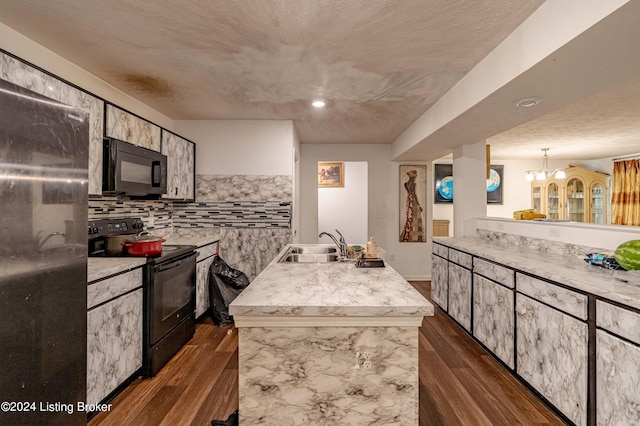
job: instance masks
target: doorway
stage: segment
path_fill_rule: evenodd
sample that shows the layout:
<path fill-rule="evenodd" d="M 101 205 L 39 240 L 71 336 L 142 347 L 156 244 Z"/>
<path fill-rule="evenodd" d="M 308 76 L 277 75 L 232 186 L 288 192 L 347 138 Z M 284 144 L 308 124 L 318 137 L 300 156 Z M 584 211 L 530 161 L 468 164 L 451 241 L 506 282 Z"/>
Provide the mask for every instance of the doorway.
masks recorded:
<path fill-rule="evenodd" d="M 368 232 L 368 162 L 343 162 L 344 168 L 344 187 L 336 187 L 318 188 L 318 232 L 328 232 L 334 234 L 337 229 L 343 234 L 348 244 L 366 244 Z M 324 236 L 318 239 L 318 243 L 332 243 L 330 238 Z"/>

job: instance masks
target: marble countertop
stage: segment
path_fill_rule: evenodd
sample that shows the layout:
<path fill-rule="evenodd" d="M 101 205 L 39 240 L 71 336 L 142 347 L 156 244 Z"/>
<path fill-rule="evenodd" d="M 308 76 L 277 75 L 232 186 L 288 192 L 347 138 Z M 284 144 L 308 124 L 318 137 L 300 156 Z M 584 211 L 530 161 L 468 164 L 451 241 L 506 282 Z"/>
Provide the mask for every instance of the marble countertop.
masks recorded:
<path fill-rule="evenodd" d="M 142 257 L 89 257 L 87 262 L 88 282 L 89 283 L 105 277 L 131 270 L 146 264 L 146 258 Z M 177 245 L 193 245 L 200 247 L 216 242 L 217 239 L 210 237 L 184 236 L 168 236 L 164 244 Z"/>
<path fill-rule="evenodd" d="M 444 237 L 434 237 L 433 242 L 466 252 L 536 276 L 560 283 L 572 288 L 623 304 L 640 310 L 640 286 L 635 285 L 618 280 L 614 276 L 623 276 L 627 271 L 613 271 L 586 263 L 581 256 L 565 256 L 543 253 L 533 249 L 521 246 L 503 245 L 488 240 L 475 237 L 460 238 Z"/>
<path fill-rule="evenodd" d="M 433 315 L 434 306 L 415 290 L 407 281 L 388 265 L 383 268 L 356 268 L 353 261 L 325 263 L 302 263 L 294 264 L 277 262 L 290 245 L 287 245 L 279 254 L 230 305 L 230 314 L 236 316 L 331 317 L 420 317 Z"/>
<path fill-rule="evenodd" d="M 88 273 L 87 280 L 89 284 L 99 279 L 109 276 L 124 272 L 143 266 L 146 262 L 146 257 L 89 257 L 87 263 L 87 271 Z"/>

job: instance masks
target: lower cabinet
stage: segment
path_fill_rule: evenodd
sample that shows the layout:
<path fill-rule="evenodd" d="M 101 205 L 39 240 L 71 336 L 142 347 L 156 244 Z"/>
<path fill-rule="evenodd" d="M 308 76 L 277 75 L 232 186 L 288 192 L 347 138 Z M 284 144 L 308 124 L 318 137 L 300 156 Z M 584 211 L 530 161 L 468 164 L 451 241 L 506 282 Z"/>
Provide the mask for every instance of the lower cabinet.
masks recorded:
<path fill-rule="evenodd" d="M 448 313 L 453 318 L 468 331 L 471 331 L 471 306 L 472 302 L 471 298 L 472 290 L 472 274 L 470 270 L 453 263 L 449 263 L 448 267 L 449 289 L 449 300 Z"/>
<path fill-rule="evenodd" d="M 215 243 L 198 248 L 198 253 L 196 269 L 196 306 L 195 317 L 197 318 L 206 313 L 209 307 L 209 270 L 218 249 L 218 242 L 213 242 Z"/>
<path fill-rule="evenodd" d="M 597 421 L 597 425 L 631 425 L 640 423 L 640 395 L 639 391 L 640 381 L 640 346 L 628 342 L 614 336 L 602 330 L 596 330 L 596 345 Z"/>
<path fill-rule="evenodd" d="M 143 290 L 141 288 L 123 295 L 87 311 L 87 404 L 93 404 L 100 402 L 133 374 L 142 367 L 142 330 Z"/>
<path fill-rule="evenodd" d="M 578 425 L 587 425 L 588 361 L 588 327 L 586 323 L 517 292 L 516 297 L 517 373 L 573 422 Z"/>
<path fill-rule="evenodd" d="M 474 274 L 473 287 L 473 335 L 508 366 L 513 369 L 515 365 L 514 360 L 514 312 L 515 306 L 513 290 L 496 283 L 477 274 Z"/>
<path fill-rule="evenodd" d="M 448 264 L 449 264 L 448 260 L 432 254 L 432 269 L 431 292 L 431 299 L 440 306 L 443 310 L 447 311 L 448 307 Z"/>
<path fill-rule="evenodd" d="M 640 312 L 631 310 L 602 301 L 598 301 L 596 307 L 596 324 L 598 328 L 596 332 L 596 382 L 597 386 L 596 397 L 597 425 L 633 425 L 640 424 Z"/>

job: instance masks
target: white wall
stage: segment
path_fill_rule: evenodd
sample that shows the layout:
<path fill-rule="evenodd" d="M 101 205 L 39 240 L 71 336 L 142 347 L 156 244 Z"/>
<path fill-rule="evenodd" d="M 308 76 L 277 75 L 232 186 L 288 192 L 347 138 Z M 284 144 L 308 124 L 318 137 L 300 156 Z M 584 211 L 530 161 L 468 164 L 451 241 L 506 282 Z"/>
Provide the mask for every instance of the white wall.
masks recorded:
<path fill-rule="evenodd" d="M 301 186 L 301 243 L 317 243 L 318 222 L 317 171 L 317 162 L 329 159 L 333 161 L 366 161 L 368 165 L 368 235 L 373 236 L 379 246 L 387 251 L 387 262 L 407 279 L 425 279 L 430 277 L 431 265 L 430 255 L 431 247 L 430 243 L 431 223 L 429 213 L 427 213 L 428 241 L 424 243 L 399 243 L 400 226 L 399 217 L 400 189 L 399 164 L 390 161 L 391 145 L 349 145 L 327 144 L 301 144 L 301 172 L 300 176 Z M 433 197 L 428 183 L 427 200 Z M 431 165 L 427 163 L 427 174 L 431 176 Z M 346 241 L 351 244 L 356 242 Z"/>
<path fill-rule="evenodd" d="M 175 122 L 176 132 L 181 135 L 196 142 L 196 173 L 211 175 L 232 175 L 236 174 L 253 175 L 293 175 L 296 136 L 292 121 L 288 120 L 181 120 Z"/>
<path fill-rule="evenodd" d="M 344 187 L 338 188 L 318 188 L 318 232 L 324 231 L 339 237 L 334 231 L 339 230 L 349 244 L 359 244 L 364 246 L 368 239 L 368 162 L 344 162 Z M 318 242 L 325 243 L 332 243 L 331 239 L 324 235 Z M 330 157 L 326 161 L 333 161 Z"/>
<path fill-rule="evenodd" d="M 140 116 L 165 128 L 174 131 L 174 121 L 170 118 L 107 83 L 99 78 L 9 27 L 4 24 L 0 23 L 0 48 L 79 87 Z"/>

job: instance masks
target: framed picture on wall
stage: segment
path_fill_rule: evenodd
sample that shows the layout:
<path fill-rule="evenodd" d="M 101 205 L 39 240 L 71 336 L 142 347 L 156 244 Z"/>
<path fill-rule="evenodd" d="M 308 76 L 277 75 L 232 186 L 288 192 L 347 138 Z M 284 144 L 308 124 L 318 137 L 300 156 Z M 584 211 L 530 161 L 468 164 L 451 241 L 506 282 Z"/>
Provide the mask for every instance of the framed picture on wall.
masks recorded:
<path fill-rule="evenodd" d="M 452 173 L 453 165 L 451 164 L 434 164 L 434 203 L 453 203 L 453 171 Z"/>
<path fill-rule="evenodd" d="M 344 162 L 318 162 L 318 188 L 344 187 Z"/>
<path fill-rule="evenodd" d="M 434 203 L 452 203 L 454 194 L 452 164 L 436 164 L 434 167 Z M 490 177 L 486 180 L 487 204 L 503 204 L 503 177 L 504 165 L 490 165 Z"/>
<path fill-rule="evenodd" d="M 487 180 L 487 204 L 503 204 L 503 175 L 504 165 L 491 165 L 490 176 Z"/>
<path fill-rule="evenodd" d="M 400 165 L 399 169 L 400 179 L 400 192 L 399 214 L 400 220 L 400 242 L 426 242 L 426 211 L 423 206 L 426 201 L 427 175 L 427 170 L 426 165 Z"/>

